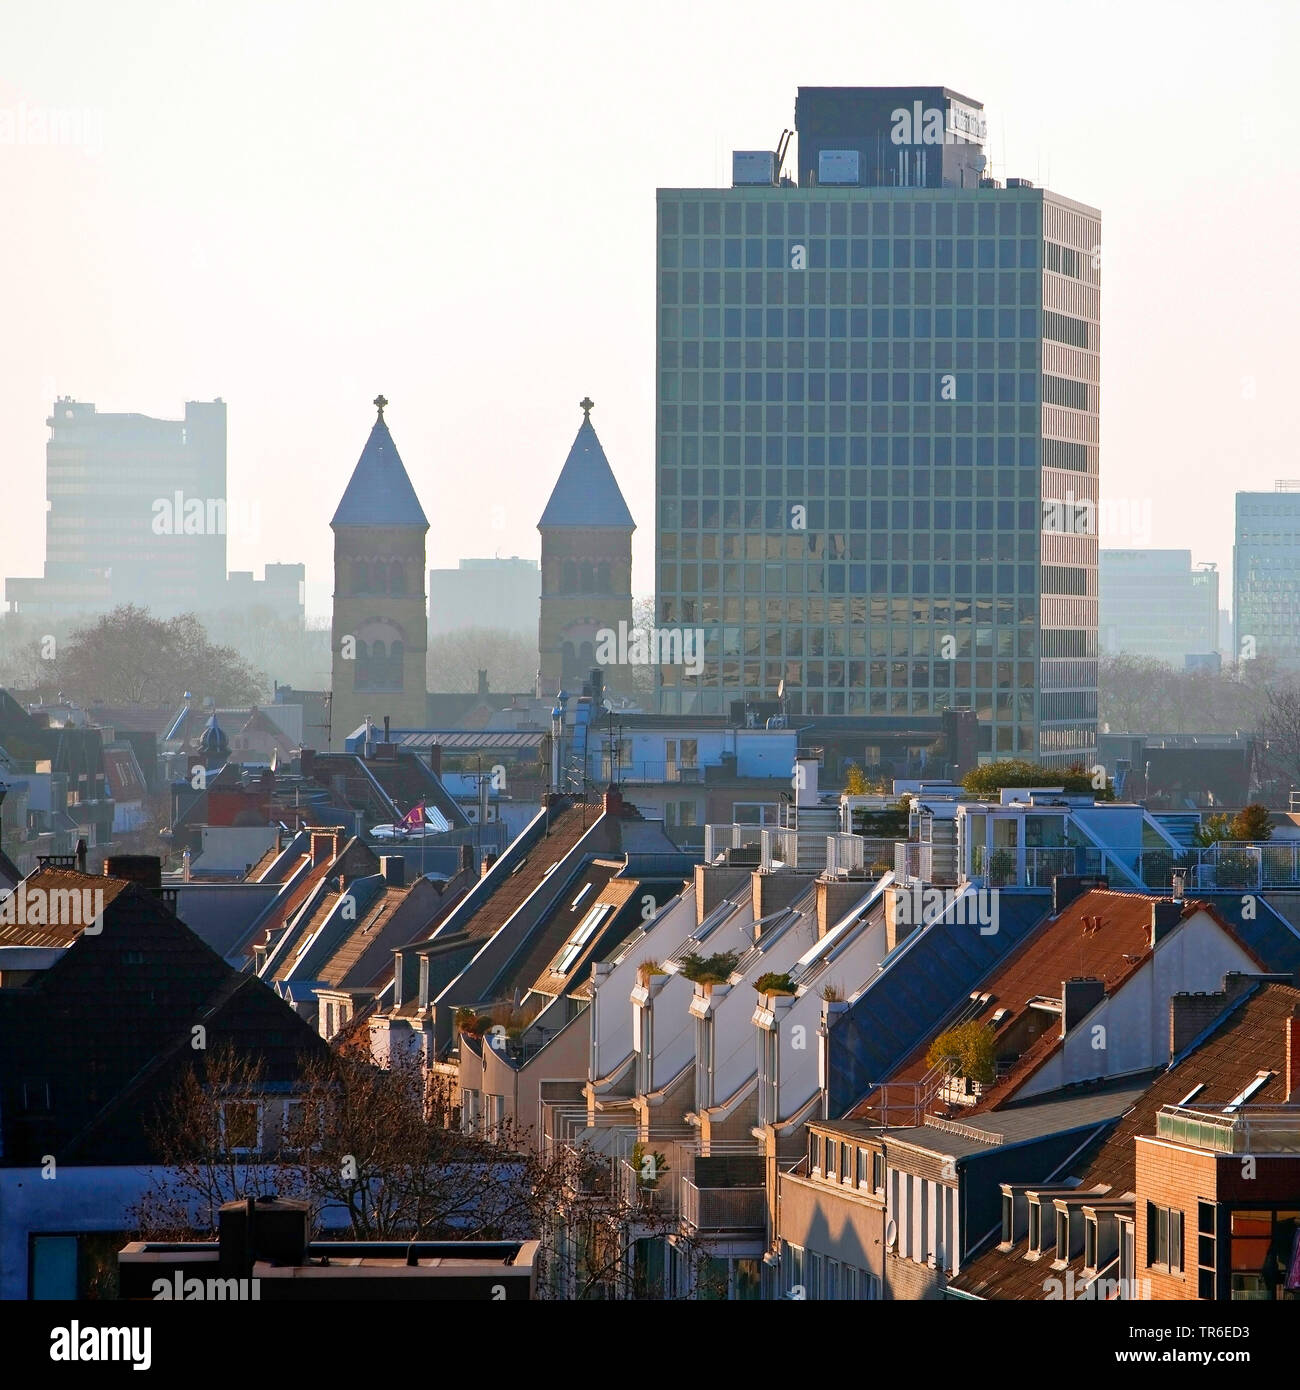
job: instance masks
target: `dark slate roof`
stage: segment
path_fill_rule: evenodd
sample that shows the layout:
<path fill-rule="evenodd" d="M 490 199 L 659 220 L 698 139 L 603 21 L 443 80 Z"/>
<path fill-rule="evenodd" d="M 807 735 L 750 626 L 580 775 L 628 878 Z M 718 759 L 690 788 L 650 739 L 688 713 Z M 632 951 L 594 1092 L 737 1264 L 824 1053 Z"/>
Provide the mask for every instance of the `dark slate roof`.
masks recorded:
<path fill-rule="evenodd" d="M 977 926 L 956 923 L 952 911 L 903 943 L 833 1027 L 829 1039 L 829 1085 L 831 1114 L 840 1116 L 850 1110 L 863 1095 L 891 1074 L 969 994 L 975 986 L 1047 917 L 1051 904 L 1047 894 L 1004 892 L 1000 895 L 997 931 L 983 936 Z"/>
<path fill-rule="evenodd" d="M 428 522 L 382 414 L 373 426 L 368 440 L 331 522 L 331 526 L 417 526 L 427 531 Z"/>
<path fill-rule="evenodd" d="M 558 527 L 603 527 L 634 530 L 635 524 L 590 419 L 586 416 L 579 430 L 538 525 L 539 529 Z"/>

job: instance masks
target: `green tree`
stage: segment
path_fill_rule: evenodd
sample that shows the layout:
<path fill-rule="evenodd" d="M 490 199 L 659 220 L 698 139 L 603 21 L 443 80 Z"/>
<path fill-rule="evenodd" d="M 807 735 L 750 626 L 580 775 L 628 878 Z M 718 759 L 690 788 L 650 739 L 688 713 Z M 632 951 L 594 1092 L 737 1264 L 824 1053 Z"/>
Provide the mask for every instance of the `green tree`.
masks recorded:
<path fill-rule="evenodd" d="M 952 1063 L 961 1077 L 983 1084 L 991 1083 L 996 1078 L 996 1055 L 994 1035 L 985 1024 L 972 1021 L 946 1031 L 934 1039 L 927 1053 L 927 1065 L 933 1067 L 943 1060 Z"/>
<path fill-rule="evenodd" d="M 1232 819 L 1229 838 L 1235 841 L 1252 842 L 1267 841 L 1272 837 L 1271 813 L 1267 807 L 1259 803 L 1252 803 L 1238 812 Z"/>
<path fill-rule="evenodd" d="M 1108 781 L 1101 786 L 1093 785 L 1099 778 L 1104 781 L 1104 774 L 1095 774 L 1078 763 L 1067 768 L 1048 767 L 1022 759 L 1003 759 L 978 766 L 966 774 L 962 783 L 964 789 L 974 796 L 993 796 L 1005 788 L 1051 787 L 1062 786 L 1067 793 L 1095 796 L 1099 800 L 1113 799 L 1114 793 Z"/>

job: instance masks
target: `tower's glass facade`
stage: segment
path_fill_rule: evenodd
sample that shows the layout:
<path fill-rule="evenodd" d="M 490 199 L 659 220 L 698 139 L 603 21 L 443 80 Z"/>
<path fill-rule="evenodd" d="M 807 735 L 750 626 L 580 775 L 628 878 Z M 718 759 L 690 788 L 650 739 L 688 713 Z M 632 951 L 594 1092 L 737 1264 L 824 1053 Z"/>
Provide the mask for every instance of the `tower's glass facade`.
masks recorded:
<path fill-rule="evenodd" d="M 702 629 L 706 660 L 698 678 L 669 667 L 660 672 L 664 712 L 724 713 L 740 697 L 773 699 L 782 681 L 792 714 L 936 714 L 952 704 L 977 711 L 984 757 L 1022 755 L 1062 763 L 1093 759 L 1096 739 L 1099 214 L 1030 186 L 953 188 L 743 186 L 730 189 L 659 190 L 657 233 L 657 617 L 660 625 Z"/>

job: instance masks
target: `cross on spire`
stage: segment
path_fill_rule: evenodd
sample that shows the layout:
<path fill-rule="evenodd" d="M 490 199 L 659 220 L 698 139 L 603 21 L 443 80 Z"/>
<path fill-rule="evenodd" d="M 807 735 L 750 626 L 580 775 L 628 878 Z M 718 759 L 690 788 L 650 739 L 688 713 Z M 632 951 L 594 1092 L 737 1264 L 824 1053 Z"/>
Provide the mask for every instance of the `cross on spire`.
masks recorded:
<path fill-rule="evenodd" d="M 583 400 L 579 403 L 584 412 L 584 418 L 589 419 L 590 413 L 594 407 L 594 403 L 589 396 L 584 396 Z"/>
<path fill-rule="evenodd" d="M 383 419 L 384 410 L 388 403 L 387 399 L 380 393 L 372 403 L 377 407 L 379 421 Z"/>

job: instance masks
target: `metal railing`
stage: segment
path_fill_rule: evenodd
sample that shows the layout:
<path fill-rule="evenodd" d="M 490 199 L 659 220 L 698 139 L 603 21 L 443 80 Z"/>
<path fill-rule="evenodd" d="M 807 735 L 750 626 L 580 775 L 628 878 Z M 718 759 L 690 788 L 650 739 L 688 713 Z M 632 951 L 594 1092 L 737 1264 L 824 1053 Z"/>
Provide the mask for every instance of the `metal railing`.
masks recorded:
<path fill-rule="evenodd" d="M 699 1231 L 762 1230 L 766 1220 L 766 1188 L 760 1187 L 699 1188 L 689 1178 L 683 1178 L 681 1216 L 686 1224 Z"/>
<path fill-rule="evenodd" d="M 972 855 L 972 874 L 992 887 L 1049 887 L 1057 874 L 1110 877 L 1113 882 L 1127 883 L 1132 877 L 1153 891 L 1170 890 L 1175 874 L 1182 874 L 1186 891 L 1203 891 L 1300 887 L 1300 842 L 1222 842 L 1205 848 L 1187 850 L 1180 855 L 1164 847 L 1074 846 L 1032 848 L 976 846 Z M 910 874 L 926 880 L 925 845 L 900 845 L 896 851 L 896 870 L 903 859 Z"/>
<path fill-rule="evenodd" d="M 1300 1109 L 1263 1106 L 1244 1106 L 1236 1111 L 1214 1106 L 1202 1107 L 1163 1106 L 1156 1116 L 1156 1137 L 1185 1143 L 1216 1152 L 1232 1154 L 1300 1154 Z"/>
<path fill-rule="evenodd" d="M 863 837 L 853 834 L 837 833 L 827 837 L 826 869 L 828 874 L 856 875 L 864 873 L 866 866 L 866 842 Z"/>
<path fill-rule="evenodd" d="M 766 869 L 778 863 L 797 868 L 799 862 L 799 839 L 797 830 L 780 827 L 764 827 L 761 831 L 761 866 Z"/>

